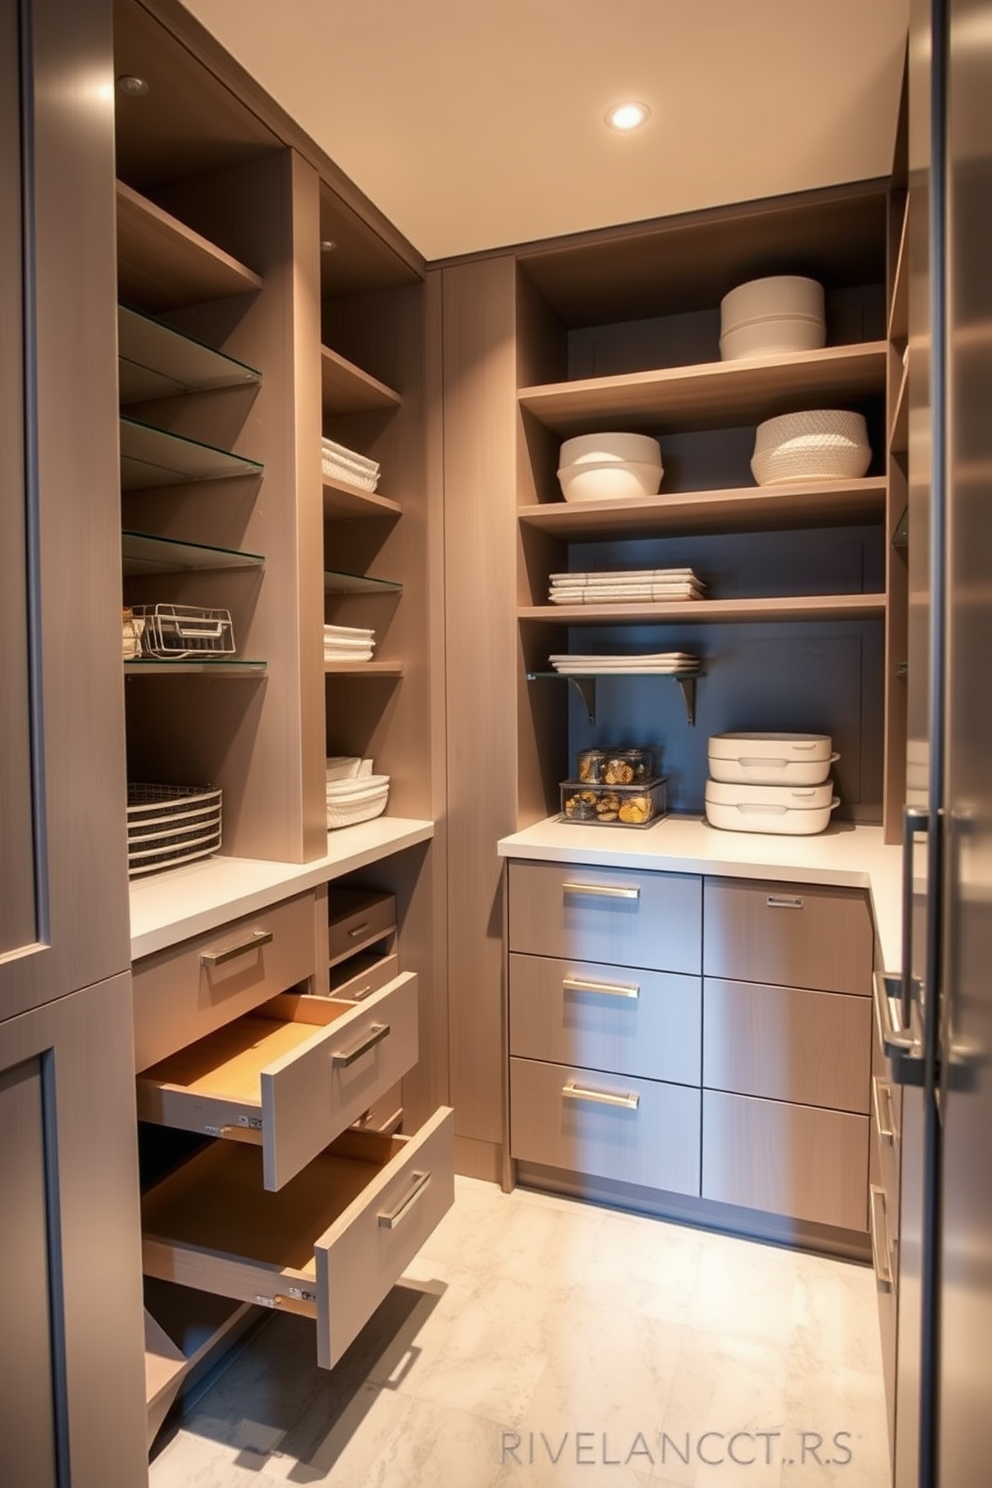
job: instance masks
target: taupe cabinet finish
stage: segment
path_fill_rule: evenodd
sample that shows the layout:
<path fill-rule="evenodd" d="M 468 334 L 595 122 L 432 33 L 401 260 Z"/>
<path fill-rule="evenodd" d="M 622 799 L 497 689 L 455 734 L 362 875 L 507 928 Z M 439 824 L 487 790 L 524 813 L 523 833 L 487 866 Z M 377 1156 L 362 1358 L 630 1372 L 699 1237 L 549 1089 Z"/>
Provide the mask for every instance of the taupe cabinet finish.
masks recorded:
<path fill-rule="evenodd" d="M 825 886 L 745 882 L 710 879 L 705 886 L 704 964 L 707 974 L 741 980 L 871 996 L 873 931 L 867 901 L 863 891 Z"/>

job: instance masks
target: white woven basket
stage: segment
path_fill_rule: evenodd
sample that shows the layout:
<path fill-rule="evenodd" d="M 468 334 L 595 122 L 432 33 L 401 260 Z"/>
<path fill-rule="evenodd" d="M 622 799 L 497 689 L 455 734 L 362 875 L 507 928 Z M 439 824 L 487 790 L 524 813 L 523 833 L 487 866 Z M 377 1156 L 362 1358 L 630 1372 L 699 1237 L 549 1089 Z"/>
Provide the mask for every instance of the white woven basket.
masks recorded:
<path fill-rule="evenodd" d="M 326 815 L 328 828 L 333 829 L 352 825 L 375 818 L 385 811 L 389 790 L 389 777 L 372 775 L 357 779 L 330 783 L 326 789 Z"/>
<path fill-rule="evenodd" d="M 872 459 L 864 418 L 860 414 L 842 410 L 812 410 L 781 416 L 758 425 L 751 469 L 757 483 L 762 486 L 795 481 L 819 479 L 850 479 L 864 476 Z"/>

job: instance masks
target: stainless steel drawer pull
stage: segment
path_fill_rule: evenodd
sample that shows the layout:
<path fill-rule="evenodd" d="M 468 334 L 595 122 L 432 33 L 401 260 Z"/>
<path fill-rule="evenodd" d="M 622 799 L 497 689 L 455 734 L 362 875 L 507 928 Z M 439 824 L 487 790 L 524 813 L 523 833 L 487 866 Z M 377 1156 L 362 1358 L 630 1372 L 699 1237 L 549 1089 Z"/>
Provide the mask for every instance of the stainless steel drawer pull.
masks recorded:
<path fill-rule="evenodd" d="M 350 938 L 356 938 L 365 932 L 369 929 L 369 922 L 363 922 L 353 928 L 349 929 L 348 934 Z"/>
<path fill-rule="evenodd" d="M 893 1276 L 889 1259 L 886 1211 L 886 1195 L 884 1189 L 876 1185 L 870 1185 L 870 1223 L 873 1263 L 876 1276 L 879 1282 L 891 1288 L 893 1284 Z M 881 1225 L 879 1225 L 879 1205 L 881 1216 Z M 883 1231 L 880 1237 L 879 1228 Z"/>
<path fill-rule="evenodd" d="M 386 1213 L 378 1213 L 377 1218 L 378 1227 L 389 1229 L 393 1229 L 411 1209 L 416 1200 L 424 1194 L 431 1177 L 431 1171 L 416 1171 L 412 1174 L 413 1182 L 411 1188 L 404 1198 L 396 1208 Z"/>
<path fill-rule="evenodd" d="M 766 906 L 775 908 L 802 909 L 804 906 L 804 901 L 802 897 L 796 896 L 782 896 L 770 895 L 766 897 Z"/>
<path fill-rule="evenodd" d="M 348 1051 L 337 1051 L 332 1054 L 332 1068 L 345 1068 L 349 1066 L 387 1037 L 391 1031 L 390 1025 L 377 1025 L 373 1024 L 367 1035 L 356 1045 Z"/>
<path fill-rule="evenodd" d="M 631 900 L 639 900 L 640 889 L 636 886 L 620 886 L 566 882 L 562 885 L 564 894 L 575 894 Z"/>
<path fill-rule="evenodd" d="M 256 931 L 251 933 L 249 938 L 238 944 L 219 951 L 208 951 L 201 953 L 200 962 L 203 967 L 214 968 L 230 961 L 242 955 L 248 954 L 271 942 L 273 938 L 273 933 L 269 931 Z"/>
<path fill-rule="evenodd" d="M 638 1093 L 626 1094 L 589 1089 L 570 1083 L 562 1088 L 562 1096 L 567 1099 L 601 1104 L 635 1110 L 639 1107 L 639 1097 Z"/>
<path fill-rule="evenodd" d="M 876 1129 L 880 1137 L 894 1143 L 895 1133 L 893 1098 L 891 1086 L 886 1082 L 881 1080 L 876 1076 L 872 1076 L 872 1094 Z M 882 1106 L 880 1091 L 885 1093 L 885 1103 L 888 1108 L 888 1123 L 883 1123 L 881 1106 Z"/>
<path fill-rule="evenodd" d="M 563 991 L 568 992 L 602 994 L 628 999 L 635 999 L 639 997 L 640 988 L 638 984 L 616 984 L 587 980 L 575 977 L 565 977 L 562 982 Z"/>

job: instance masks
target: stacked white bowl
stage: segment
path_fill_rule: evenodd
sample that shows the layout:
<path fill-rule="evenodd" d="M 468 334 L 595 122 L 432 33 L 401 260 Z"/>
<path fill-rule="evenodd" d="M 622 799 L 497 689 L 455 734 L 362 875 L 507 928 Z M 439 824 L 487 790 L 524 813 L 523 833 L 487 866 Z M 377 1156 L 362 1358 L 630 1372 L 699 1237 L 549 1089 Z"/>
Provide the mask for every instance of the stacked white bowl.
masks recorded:
<path fill-rule="evenodd" d="M 865 421 L 862 415 L 850 411 L 821 409 L 780 416 L 758 424 L 751 469 L 757 483 L 762 486 L 806 480 L 841 479 L 856 479 L 864 476 L 872 459 Z"/>
<path fill-rule="evenodd" d="M 646 497 L 657 494 L 663 474 L 660 445 L 655 438 L 633 433 L 608 432 L 574 437 L 562 443 L 557 474 L 565 500 L 572 502 Z"/>
<path fill-rule="evenodd" d="M 783 733 L 731 733 L 711 735 L 708 745 L 709 778 L 705 789 L 706 817 L 711 826 L 727 830 L 809 836 L 823 831 L 828 826 L 832 810 L 839 804 L 830 775 L 830 765 L 840 757 L 832 751 L 830 735 Z"/>
<path fill-rule="evenodd" d="M 722 361 L 818 349 L 826 344 L 824 289 L 817 281 L 802 276 L 784 275 L 750 281 L 729 292 L 721 301 L 721 327 L 720 350 Z"/>

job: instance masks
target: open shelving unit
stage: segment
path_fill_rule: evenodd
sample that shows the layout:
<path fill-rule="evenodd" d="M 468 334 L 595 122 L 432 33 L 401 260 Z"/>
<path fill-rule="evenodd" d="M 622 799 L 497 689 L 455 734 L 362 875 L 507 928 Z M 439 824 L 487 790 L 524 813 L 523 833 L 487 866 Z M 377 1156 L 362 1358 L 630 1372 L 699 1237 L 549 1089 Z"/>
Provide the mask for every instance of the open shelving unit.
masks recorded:
<path fill-rule="evenodd" d="M 118 291 L 121 302 L 153 314 L 240 294 L 256 292 L 262 288 L 262 278 L 251 269 L 119 179 L 116 188 L 118 259 Z"/>

